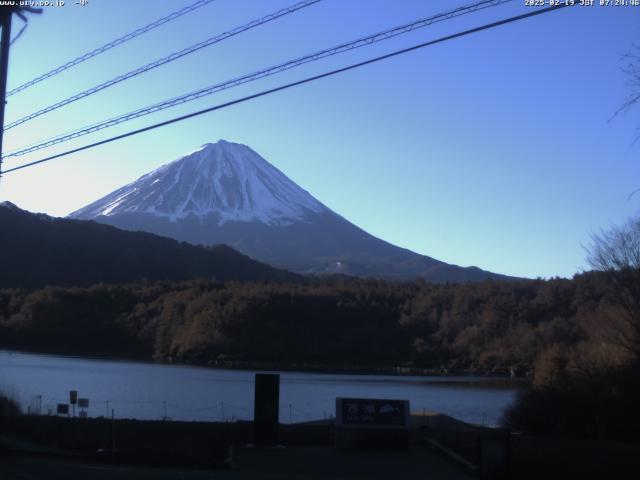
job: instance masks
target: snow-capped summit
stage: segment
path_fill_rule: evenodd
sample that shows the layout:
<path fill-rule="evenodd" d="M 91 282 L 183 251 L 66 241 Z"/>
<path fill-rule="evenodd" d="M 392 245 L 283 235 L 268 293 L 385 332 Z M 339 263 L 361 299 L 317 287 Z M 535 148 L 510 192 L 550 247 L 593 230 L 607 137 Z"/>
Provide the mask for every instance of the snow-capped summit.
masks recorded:
<path fill-rule="evenodd" d="M 403 280 L 420 277 L 435 281 L 466 281 L 501 277 L 474 267 L 462 268 L 393 245 L 369 234 L 326 207 L 247 146 L 221 140 L 214 144 L 205 144 L 193 152 L 157 169 L 70 215 L 79 220 L 93 220 L 123 229 L 149 232 L 194 244 L 226 244 L 255 259 L 299 273 L 328 273 L 380 277 Z"/>
<path fill-rule="evenodd" d="M 99 200 L 71 214 L 72 218 L 93 218 L 99 216 L 112 216 L 125 213 L 141 213 L 167 218 L 173 221 L 186 218 L 192 215 L 201 219 L 212 215 L 220 226 L 228 221 L 252 222 L 258 221 L 268 225 L 285 225 L 304 220 L 309 213 L 319 213 L 328 209 L 289 179 L 280 171 L 247 146 L 221 140 L 216 143 L 208 143 L 188 154 L 145 175 Z"/>

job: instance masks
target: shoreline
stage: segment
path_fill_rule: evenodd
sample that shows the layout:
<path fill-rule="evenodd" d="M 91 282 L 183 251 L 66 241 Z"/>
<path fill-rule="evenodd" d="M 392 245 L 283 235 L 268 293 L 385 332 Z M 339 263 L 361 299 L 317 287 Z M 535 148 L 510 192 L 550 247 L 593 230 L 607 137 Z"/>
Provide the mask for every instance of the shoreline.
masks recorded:
<path fill-rule="evenodd" d="M 234 370 L 268 372 L 290 372 L 347 375 L 383 375 L 403 377 L 408 376 L 471 378 L 480 378 L 517 381 L 522 383 L 531 379 L 525 375 L 512 375 L 508 368 L 497 370 L 488 371 L 469 369 L 452 370 L 444 368 L 426 368 L 410 366 L 385 366 L 365 365 L 319 364 L 284 362 L 262 362 L 231 360 L 213 360 L 198 362 L 178 362 L 170 360 L 158 360 L 141 355 L 135 356 L 88 353 L 84 354 L 76 353 L 70 354 L 44 350 L 13 349 L 0 346 L 0 353 L 34 355 L 87 360 L 141 363 L 155 365 L 204 368 L 219 370 Z"/>

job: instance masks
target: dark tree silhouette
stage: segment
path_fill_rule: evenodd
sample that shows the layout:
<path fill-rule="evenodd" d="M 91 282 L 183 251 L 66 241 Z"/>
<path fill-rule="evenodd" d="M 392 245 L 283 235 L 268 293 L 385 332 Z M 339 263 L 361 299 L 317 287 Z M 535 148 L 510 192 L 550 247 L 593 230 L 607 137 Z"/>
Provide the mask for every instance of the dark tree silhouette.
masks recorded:
<path fill-rule="evenodd" d="M 635 356 L 635 358 L 640 359 L 640 217 L 630 220 L 622 226 L 614 227 L 593 236 L 588 259 L 590 266 L 605 273 L 612 298 L 616 305 L 618 314 L 614 317 L 610 323 L 611 340 Z"/>
<path fill-rule="evenodd" d="M 627 84 L 630 90 L 630 91 L 626 99 L 615 113 L 614 116 L 624 112 L 636 105 L 640 100 L 640 45 L 634 44 L 630 52 L 629 52 L 623 56 L 623 60 L 624 64 L 621 70 L 628 76 L 628 80 Z"/>

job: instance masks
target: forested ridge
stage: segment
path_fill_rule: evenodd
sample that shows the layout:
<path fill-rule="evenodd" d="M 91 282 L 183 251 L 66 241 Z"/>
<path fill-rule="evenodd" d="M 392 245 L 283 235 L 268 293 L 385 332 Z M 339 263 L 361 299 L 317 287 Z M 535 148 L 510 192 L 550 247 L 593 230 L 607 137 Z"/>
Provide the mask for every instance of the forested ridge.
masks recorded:
<path fill-rule="evenodd" d="M 0 288 L 19 287 L 36 288 L 48 285 L 67 286 L 87 286 L 101 282 L 114 284 L 138 281 L 145 279 L 180 281 L 196 278 L 207 278 L 222 281 L 291 281 L 302 280 L 301 276 L 266 265 L 250 258 L 225 245 L 197 246 L 147 233 L 125 231 L 91 221 L 81 221 L 50 217 L 43 214 L 32 214 L 6 202 L 0 205 L 0 229 L 10 233 L 0 236 L 0 251 L 5 252 L 0 270 Z"/>
<path fill-rule="evenodd" d="M 257 362 L 368 365 L 395 365 L 485 371 L 513 368 L 522 371 L 530 369 L 541 353 L 557 347 L 565 351 L 580 345 L 600 345 L 603 324 L 615 312 L 602 274 L 593 271 L 570 279 L 537 280 L 506 282 L 495 281 L 461 284 L 432 284 L 421 281 L 404 283 L 346 278 L 326 278 L 294 283 L 220 283 L 211 281 L 165 282 L 145 282 L 117 285 L 102 284 L 84 288 L 68 287 L 49 287 L 37 290 L 13 289 L 0 290 L 0 347 L 61 353 L 135 356 L 165 361 L 208 364 L 225 357 Z"/>

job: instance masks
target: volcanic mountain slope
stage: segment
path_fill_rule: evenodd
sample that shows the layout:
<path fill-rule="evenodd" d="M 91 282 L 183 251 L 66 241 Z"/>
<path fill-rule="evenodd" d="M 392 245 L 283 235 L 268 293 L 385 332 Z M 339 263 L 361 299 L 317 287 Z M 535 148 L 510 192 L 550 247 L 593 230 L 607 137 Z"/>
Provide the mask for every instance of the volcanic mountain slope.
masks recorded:
<path fill-rule="evenodd" d="M 50 285 L 82 286 L 100 283 L 118 283 L 142 280 L 185 280 L 197 278 L 244 281 L 295 281 L 301 278 L 297 275 L 262 264 L 224 245 L 204 248 L 142 232 L 129 232 L 98 223 L 55 218 L 42 214 L 36 214 L 25 211 L 8 202 L 0 203 L 0 250 L 4 253 L 0 270 L 0 288 L 14 287 L 35 288 Z"/>
<path fill-rule="evenodd" d="M 367 233 L 332 211 L 289 179 L 280 171 L 247 146 L 221 140 L 214 144 L 207 144 L 195 151 L 155 170 L 70 215 L 74 219 L 94 220 L 128 230 L 141 230 L 195 244 L 226 244 L 255 259 L 299 273 L 340 273 L 402 280 L 420 277 L 433 281 L 472 281 L 490 278 L 509 278 L 473 267 L 464 268 L 439 261 L 390 244 Z"/>

